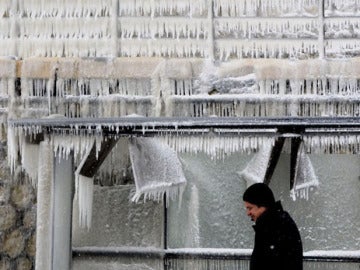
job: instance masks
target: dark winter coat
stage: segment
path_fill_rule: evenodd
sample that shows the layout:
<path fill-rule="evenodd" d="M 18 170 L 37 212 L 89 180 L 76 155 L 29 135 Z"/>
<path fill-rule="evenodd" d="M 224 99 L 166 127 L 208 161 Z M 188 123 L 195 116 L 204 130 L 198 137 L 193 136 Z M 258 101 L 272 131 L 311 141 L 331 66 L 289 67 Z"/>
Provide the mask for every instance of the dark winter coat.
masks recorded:
<path fill-rule="evenodd" d="M 275 206 L 266 210 L 257 220 L 255 225 L 253 226 L 255 231 L 255 244 L 250 263 L 250 270 L 302 270 L 303 268 L 302 262 L 303 252 L 301 238 L 296 224 L 287 212 L 283 210 L 280 202 L 276 202 Z"/>

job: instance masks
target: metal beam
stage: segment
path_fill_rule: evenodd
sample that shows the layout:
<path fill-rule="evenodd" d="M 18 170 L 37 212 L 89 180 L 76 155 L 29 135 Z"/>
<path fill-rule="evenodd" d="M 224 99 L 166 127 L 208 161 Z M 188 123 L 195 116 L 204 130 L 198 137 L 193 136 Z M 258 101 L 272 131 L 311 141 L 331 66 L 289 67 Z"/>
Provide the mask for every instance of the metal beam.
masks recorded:
<path fill-rule="evenodd" d="M 125 135 L 148 136 L 160 136 L 165 134 L 174 133 L 180 135 L 183 133 L 195 134 L 214 133 L 224 134 L 229 133 L 242 133 L 257 134 L 273 132 L 285 136 L 293 134 L 308 134 L 351 133 L 360 134 L 360 121 L 358 117 L 281 117 L 277 118 L 263 117 L 204 117 L 194 118 L 188 117 L 184 118 L 176 117 L 121 117 L 117 118 L 78 118 L 52 119 L 24 119 L 8 120 L 9 126 L 23 128 L 28 135 L 45 132 L 47 133 L 81 135 L 96 134 L 108 136 L 112 135 L 119 136 Z M 276 131 L 269 130 L 276 129 Z"/>
<path fill-rule="evenodd" d="M 275 140 L 275 143 L 271 151 L 270 158 L 265 175 L 264 182 L 265 184 L 269 184 L 274 171 L 278 162 L 285 140 L 285 138 L 284 137 L 280 137 Z"/>
<path fill-rule="evenodd" d="M 53 183 L 52 222 L 52 263 L 51 270 L 71 270 L 71 252 L 72 248 L 71 239 L 72 217 L 72 203 L 74 191 L 73 158 L 72 154 L 69 157 L 65 158 L 59 156 L 55 157 L 53 173 Z"/>
<path fill-rule="evenodd" d="M 123 257 L 128 258 L 135 257 L 169 259 L 193 259 L 240 260 L 250 260 L 251 252 L 239 249 L 200 249 L 162 249 L 150 248 L 108 247 L 98 247 L 84 248 L 78 247 L 73 249 L 73 258 L 86 256 L 93 257 L 117 257 L 115 258 Z M 335 257 L 331 251 L 326 252 L 325 250 L 324 254 L 317 256 L 304 254 L 303 261 L 330 262 L 360 262 L 360 258 L 355 255 L 351 256 L 341 255 Z"/>
<path fill-rule="evenodd" d="M 292 189 L 295 183 L 296 165 L 297 167 L 298 157 L 298 151 L 301 144 L 301 138 L 297 137 L 298 138 L 292 138 L 291 141 L 291 148 L 290 167 L 290 190 Z"/>

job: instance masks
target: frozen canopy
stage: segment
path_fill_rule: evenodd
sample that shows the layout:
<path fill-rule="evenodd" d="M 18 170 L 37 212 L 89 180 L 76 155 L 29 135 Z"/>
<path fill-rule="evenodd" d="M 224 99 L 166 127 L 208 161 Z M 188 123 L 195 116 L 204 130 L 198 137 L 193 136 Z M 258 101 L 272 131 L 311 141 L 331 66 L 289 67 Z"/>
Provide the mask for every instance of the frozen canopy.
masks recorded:
<path fill-rule="evenodd" d="M 29 140 L 37 140 L 47 134 L 61 136 L 77 136 L 85 138 L 91 136 L 109 137 L 132 136 L 155 136 L 163 138 L 178 151 L 203 151 L 210 153 L 215 150 L 210 148 L 225 148 L 225 150 L 242 151 L 256 150 L 265 138 L 301 136 L 305 143 L 306 152 L 326 152 L 333 153 L 337 151 L 359 153 L 360 131 L 360 123 L 357 117 L 282 117 L 278 118 L 260 117 L 200 117 L 196 118 L 186 117 L 135 117 L 101 118 L 58 118 L 9 120 L 9 141 L 16 145 L 16 135 L 27 136 Z M 210 145 L 204 142 L 218 139 L 219 143 Z M 226 141 L 231 142 L 231 146 L 219 142 Z M 190 137 L 201 139 L 186 140 Z"/>
<path fill-rule="evenodd" d="M 130 117 L 86 119 L 82 118 L 72 119 L 64 118 L 26 119 L 10 120 L 8 124 L 9 154 L 12 170 L 20 152 L 24 169 L 37 167 L 31 163 L 36 163 L 31 147 L 39 141 L 52 138 L 55 153 L 61 155 L 72 153 L 81 158 L 76 173 L 76 184 L 79 203 L 81 225 L 89 227 L 91 223 L 91 214 L 93 178 L 97 170 L 120 137 L 131 137 L 129 148 L 135 180 L 136 190 L 133 200 L 137 202 L 142 195 L 146 199 L 162 200 L 163 195 L 173 199 L 181 193 L 186 182 L 180 161 L 175 152 L 204 152 L 216 159 L 225 153 L 242 152 L 256 154 L 245 170 L 239 173 L 247 182 L 269 182 L 286 138 L 295 142 L 296 147 L 291 150 L 294 161 L 290 181 L 293 195 L 306 196 L 307 187 L 317 184 L 317 179 L 313 169 L 307 154 L 312 152 L 333 153 L 360 153 L 360 123 L 356 117 L 318 118 L 285 117 L 281 118 L 252 118 L 206 117 L 193 118 L 147 117 L 134 116 Z M 264 168 L 264 170 L 255 170 L 250 168 Z"/>

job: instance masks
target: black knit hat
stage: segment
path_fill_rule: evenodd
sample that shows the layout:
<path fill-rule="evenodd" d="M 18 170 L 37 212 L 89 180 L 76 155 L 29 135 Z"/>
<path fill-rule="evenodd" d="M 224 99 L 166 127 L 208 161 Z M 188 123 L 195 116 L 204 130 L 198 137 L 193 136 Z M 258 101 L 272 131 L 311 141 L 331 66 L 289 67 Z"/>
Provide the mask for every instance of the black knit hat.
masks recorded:
<path fill-rule="evenodd" d="M 252 185 L 244 192 L 243 197 L 243 201 L 245 201 L 258 206 L 270 207 L 275 203 L 275 199 L 272 191 L 266 184 L 262 183 L 256 183 Z"/>

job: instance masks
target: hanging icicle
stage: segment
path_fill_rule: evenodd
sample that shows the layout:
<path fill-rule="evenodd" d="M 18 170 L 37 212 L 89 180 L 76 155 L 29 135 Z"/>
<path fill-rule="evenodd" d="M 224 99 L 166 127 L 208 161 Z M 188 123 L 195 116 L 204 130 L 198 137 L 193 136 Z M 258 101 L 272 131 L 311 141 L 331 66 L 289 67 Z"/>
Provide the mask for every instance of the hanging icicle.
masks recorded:
<path fill-rule="evenodd" d="M 165 141 L 171 148 L 180 153 L 190 153 L 194 154 L 198 153 L 203 152 L 208 155 L 213 159 L 223 159 L 227 154 L 231 154 L 236 152 L 247 153 L 252 153 L 259 149 L 268 145 L 273 145 L 274 140 L 271 135 L 267 136 L 241 136 L 241 132 L 236 136 L 233 137 L 229 136 L 205 136 L 207 135 L 199 136 L 192 136 L 184 134 L 178 134 L 178 136 L 170 135 L 159 138 L 161 140 Z"/>
<path fill-rule="evenodd" d="M 76 176 L 76 194 L 78 202 L 79 212 L 79 225 L 81 228 L 85 228 L 90 229 L 92 220 L 93 195 L 94 187 L 94 179 L 92 178 L 86 177 L 77 173 Z"/>
<path fill-rule="evenodd" d="M 354 134 L 355 135 L 346 134 L 340 135 L 336 134 L 328 135 L 325 134 L 321 135 L 308 135 L 303 137 L 305 145 L 305 151 L 308 153 L 336 154 L 360 154 L 360 135 Z"/>
<path fill-rule="evenodd" d="M 122 0 L 119 5 L 119 12 L 120 16 L 148 16 L 152 17 L 163 16 L 175 15 L 179 14 L 185 16 L 193 17 L 198 16 L 204 16 L 208 9 L 208 4 L 207 0 L 186 0 L 182 1 L 174 0 L 155 0 L 151 1 L 145 0 L 140 0 L 136 1 L 130 0 Z"/>
<path fill-rule="evenodd" d="M 7 130 L 8 131 L 7 138 L 8 141 L 7 146 L 8 144 L 7 150 L 8 154 L 7 152 L 9 166 L 11 173 L 14 173 L 15 171 L 18 159 L 19 145 L 19 134 L 16 133 L 17 129 L 11 126 L 9 126 Z M 20 133 L 21 131 L 22 133 L 22 129 L 18 129 Z"/>

